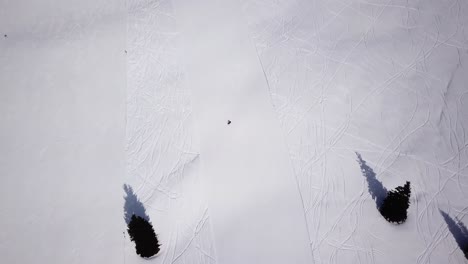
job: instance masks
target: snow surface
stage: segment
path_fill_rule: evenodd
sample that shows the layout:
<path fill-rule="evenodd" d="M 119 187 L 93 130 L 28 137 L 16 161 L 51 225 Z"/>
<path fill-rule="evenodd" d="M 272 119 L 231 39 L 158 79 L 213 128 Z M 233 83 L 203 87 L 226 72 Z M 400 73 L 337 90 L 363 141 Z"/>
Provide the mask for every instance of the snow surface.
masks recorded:
<path fill-rule="evenodd" d="M 0 2 L 0 58 L 1 186 L 0 255 L 3 263 L 260 263 L 467 263 L 458 244 L 467 240 L 457 232 L 456 221 L 468 224 L 468 63 L 468 2 L 455 0 L 398 1 L 220 0 L 77 0 L 5 1 Z M 148 261 L 137 256 L 125 230 L 124 208 L 124 183 L 132 187 L 153 224 L 162 246 L 160 254 Z M 375 208 L 383 189 L 392 189 L 410 180 L 412 193 L 407 223 L 400 225 L 388 224 Z"/>
<path fill-rule="evenodd" d="M 0 222 L 2 229 L 0 233 L 0 262 L 7 264 L 40 263 L 123 263 L 123 231 L 125 224 L 123 220 L 122 184 L 125 173 L 125 117 L 126 61 L 124 52 L 126 35 L 125 6 L 123 2 L 98 0 L 62 1 L 45 0 L 37 1 L 14 0 L 0 2 L 0 141 L 0 175 L 2 182 L 0 189 Z"/>

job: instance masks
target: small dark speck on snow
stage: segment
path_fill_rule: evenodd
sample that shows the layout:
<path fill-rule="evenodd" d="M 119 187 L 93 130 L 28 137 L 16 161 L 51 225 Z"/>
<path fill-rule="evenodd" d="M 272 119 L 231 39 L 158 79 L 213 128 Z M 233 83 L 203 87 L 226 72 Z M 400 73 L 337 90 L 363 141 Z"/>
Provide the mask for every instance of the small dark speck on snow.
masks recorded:
<path fill-rule="evenodd" d="M 231 124 L 231 120 L 228 120 L 227 123 L 229 126 Z"/>

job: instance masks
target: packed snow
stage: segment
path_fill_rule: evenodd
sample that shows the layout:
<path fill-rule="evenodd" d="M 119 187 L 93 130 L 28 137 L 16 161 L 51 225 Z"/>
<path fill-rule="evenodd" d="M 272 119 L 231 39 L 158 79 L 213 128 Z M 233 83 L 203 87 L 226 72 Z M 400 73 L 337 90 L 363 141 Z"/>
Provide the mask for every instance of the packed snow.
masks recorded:
<path fill-rule="evenodd" d="M 6 0 L 0 3 L 0 55 L 1 187 L 0 258 L 2 263 L 115 263 L 204 264 L 409 263 L 468 263 L 468 23 L 468 1 L 427 0 L 423 1 L 311 0 L 67 0 Z M 149 259 L 138 256 L 126 228 L 133 213 L 151 222 L 161 245 L 159 253 Z M 408 181 L 412 184 L 407 220 L 402 224 L 389 223 L 379 211 L 388 193 Z"/>

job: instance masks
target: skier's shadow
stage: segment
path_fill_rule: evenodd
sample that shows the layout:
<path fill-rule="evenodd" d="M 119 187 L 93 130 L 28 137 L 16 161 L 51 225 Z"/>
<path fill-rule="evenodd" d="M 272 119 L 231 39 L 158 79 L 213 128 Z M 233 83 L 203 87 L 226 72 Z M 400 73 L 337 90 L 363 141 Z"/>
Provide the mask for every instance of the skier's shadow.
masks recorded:
<path fill-rule="evenodd" d="M 383 202 L 387 195 L 387 190 L 379 180 L 377 180 L 376 175 L 372 168 L 371 168 L 367 165 L 365 160 L 363 160 L 361 156 L 357 151 L 356 153 L 358 160 L 357 160 L 360 166 L 362 174 L 365 176 L 368 184 L 368 188 L 369 192 L 376 203 L 377 209 L 381 210 L 380 209 L 383 203 Z"/>
<path fill-rule="evenodd" d="M 143 218 L 148 221 L 149 221 L 149 217 L 146 212 L 146 210 L 143 204 L 138 198 L 134 192 L 131 186 L 130 186 L 124 183 L 123 188 L 126 194 L 125 198 L 124 196 L 125 201 L 124 206 L 124 218 L 128 226 L 129 222 L 130 223 L 132 216 L 133 215 L 139 216 Z"/>
<path fill-rule="evenodd" d="M 441 210 L 439 210 L 445 221 L 447 225 L 449 230 L 452 234 L 456 241 L 459 247 L 464 253 L 466 258 L 468 259 L 468 232 L 467 228 L 460 220 L 456 219 L 456 221 L 451 218 L 448 214 Z"/>

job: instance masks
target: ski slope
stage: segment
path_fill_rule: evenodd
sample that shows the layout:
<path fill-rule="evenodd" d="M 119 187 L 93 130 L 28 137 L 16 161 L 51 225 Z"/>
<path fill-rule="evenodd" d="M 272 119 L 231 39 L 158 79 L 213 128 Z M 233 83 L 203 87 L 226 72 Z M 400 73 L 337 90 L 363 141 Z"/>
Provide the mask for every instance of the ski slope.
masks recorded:
<path fill-rule="evenodd" d="M 468 238 L 458 230 L 457 222 L 468 225 L 468 56 L 468 1 L 333 0 L 321 1 L 295 0 L 132 0 L 4 1 L 0 3 L 0 77 L 1 167 L 1 213 L 0 256 L 2 263 L 144 263 L 175 264 L 392 263 L 468 263 L 460 247 Z M 131 186 L 153 224 L 162 247 L 159 254 L 148 260 L 139 257 L 126 232 L 124 184 Z M 377 188 L 392 189 L 410 180 L 412 189 L 407 221 L 399 226 L 387 222 L 376 209 Z"/>
<path fill-rule="evenodd" d="M 310 239 L 316 263 L 460 263 L 464 261 L 463 253 L 459 249 L 438 210 L 442 210 L 466 222 L 468 181 L 466 138 L 465 129 L 468 125 L 467 84 L 467 34 L 465 27 L 468 21 L 466 3 L 445 1 L 409 1 L 353 2 L 331 1 L 321 2 L 297 1 L 280 1 L 273 4 L 244 1 L 243 5 L 270 87 L 270 92 L 288 144 L 290 157 L 305 201 L 310 231 Z M 401 226 L 389 225 L 376 211 L 357 163 L 355 152 L 359 152 L 387 189 L 402 185 L 408 180 L 412 182 L 412 198 L 408 222 Z"/>

